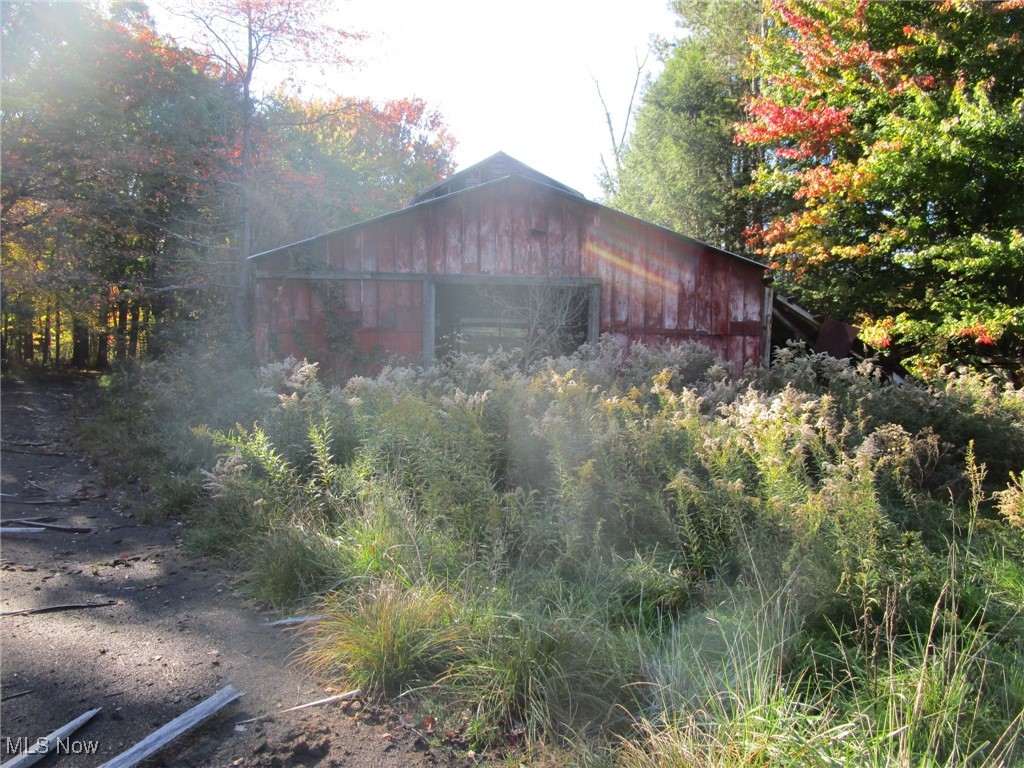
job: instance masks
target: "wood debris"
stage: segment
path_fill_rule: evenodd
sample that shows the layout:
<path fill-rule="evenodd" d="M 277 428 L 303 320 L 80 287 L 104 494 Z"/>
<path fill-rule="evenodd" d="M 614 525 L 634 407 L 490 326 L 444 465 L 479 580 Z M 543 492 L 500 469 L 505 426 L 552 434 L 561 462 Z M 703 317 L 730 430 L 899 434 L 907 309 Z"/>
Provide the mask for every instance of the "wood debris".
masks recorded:
<path fill-rule="evenodd" d="M 16 693 L 5 695 L 0 698 L 0 702 L 4 702 L 13 699 L 33 693 L 36 689 L 27 689 L 29 690 L 21 691 Z"/>
<path fill-rule="evenodd" d="M 26 526 L 67 532 L 84 533 L 94 532 L 95 528 L 88 526 L 77 526 L 44 522 L 39 518 L 19 518 L 0 522 L 0 526 L 5 526 L 9 524 L 21 524 Z M 9 530 L 6 528 L 0 527 L 0 531 Z"/>
<path fill-rule="evenodd" d="M 9 616 L 17 616 L 50 612 L 56 612 L 68 610 L 72 610 L 87 609 L 111 606 L 121 604 L 121 601 L 111 600 L 106 602 L 92 603 L 67 604 L 17 610 L 13 611 L 0 612 L 0 617 Z"/>
<path fill-rule="evenodd" d="M 285 709 L 273 714 L 264 715 L 240 721 L 234 725 L 243 725 L 275 717 L 277 715 L 322 705 L 338 702 L 344 702 L 364 698 L 366 693 L 361 689 L 357 689 L 343 693 Z"/>
<path fill-rule="evenodd" d="M 129 749 L 105 763 L 99 768 L 131 768 L 163 748 L 168 743 L 196 725 L 207 719 L 224 707 L 241 696 L 240 692 L 229 684 L 207 699 L 155 731 Z"/>

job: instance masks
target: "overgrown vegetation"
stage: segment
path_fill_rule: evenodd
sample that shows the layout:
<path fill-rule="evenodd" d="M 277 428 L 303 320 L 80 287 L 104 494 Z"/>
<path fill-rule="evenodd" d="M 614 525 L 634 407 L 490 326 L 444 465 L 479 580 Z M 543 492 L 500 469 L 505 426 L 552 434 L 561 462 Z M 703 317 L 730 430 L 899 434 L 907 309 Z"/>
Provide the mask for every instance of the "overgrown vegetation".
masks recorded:
<path fill-rule="evenodd" d="M 209 392 L 236 393 L 234 420 L 222 399 L 208 414 L 183 385 L 203 369 L 153 364 L 128 391 L 153 405 L 144 412 L 147 439 L 189 454 L 170 452 L 197 494 L 188 508 L 191 546 L 236 564 L 241 585 L 266 606 L 323 614 L 311 628 L 307 662 L 328 681 L 416 699 L 439 720 L 436 732 L 466 748 L 489 751 L 571 745 L 580 760 L 616 765 L 1008 765 L 1021 758 L 1024 705 L 1024 489 L 1024 394 L 967 374 L 931 388 L 887 382 L 872 369 L 790 349 L 779 352 L 775 366 L 732 379 L 703 346 L 635 348 L 624 361 L 610 340 L 596 346 L 524 369 L 508 356 L 457 356 L 432 369 L 392 368 L 337 388 L 317 380 L 315 366 L 290 360 L 265 368 L 245 398 L 224 379 Z M 161 393 L 195 404 L 190 417 L 207 423 L 186 437 L 157 427 L 182 421 L 161 416 Z"/>

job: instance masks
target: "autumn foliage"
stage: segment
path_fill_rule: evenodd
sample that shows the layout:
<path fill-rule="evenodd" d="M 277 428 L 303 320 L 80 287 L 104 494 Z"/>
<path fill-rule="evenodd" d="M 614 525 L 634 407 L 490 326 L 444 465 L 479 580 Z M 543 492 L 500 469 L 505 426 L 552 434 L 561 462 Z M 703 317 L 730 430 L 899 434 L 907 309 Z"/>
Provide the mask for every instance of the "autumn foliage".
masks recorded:
<path fill-rule="evenodd" d="M 796 293 L 811 307 L 863 326 L 865 337 L 877 346 L 909 353 L 921 371 L 944 362 L 1001 370 L 1021 382 L 1024 347 L 1024 126 L 1024 13 L 1020 3 L 924 2 L 835 2 L 831 0 L 772 0 L 767 5 L 767 32 L 755 43 L 752 64 L 759 88 L 746 99 L 746 120 L 739 125 L 735 140 L 767 151 L 751 192 L 767 202 L 767 215 L 747 231 L 752 249 L 777 269 L 782 288 Z"/>
<path fill-rule="evenodd" d="M 188 6 L 205 32 L 187 46 L 158 33 L 143 6 L 115 4 L 107 16 L 88 4 L 17 2 L 3 4 L 3 334 L 3 359 L 47 364 L 104 365 L 112 358 L 129 358 L 176 340 L 184 326 L 222 334 L 223 307 L 233 304 L 241 264 L 249 254 L 401 205 L 415 189 L 450 171 L 454 142 L 439 114 L 413 98 L 380 104 L 340 97 L 322 102 L 301 99 L 286 83 L 265 95 L 252 88 L 257 65 L 266 62 L 318 61 L 327 67 L 345 61 L 344 43 L 357 36 L 330 26 L 318 14 L 327 3 L 233 0 Z"/>

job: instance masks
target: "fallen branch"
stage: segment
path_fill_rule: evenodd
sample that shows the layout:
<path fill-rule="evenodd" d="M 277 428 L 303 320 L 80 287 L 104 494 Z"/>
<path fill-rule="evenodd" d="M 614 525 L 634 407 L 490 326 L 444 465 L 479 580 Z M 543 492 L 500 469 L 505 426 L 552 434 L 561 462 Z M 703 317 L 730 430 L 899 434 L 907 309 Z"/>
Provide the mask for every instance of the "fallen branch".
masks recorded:
<path fill-rule="evenodd" d="M 113 606 L 119 603 L 115 600 L 99 603 L 66 604 L 18 610 L 14 611 L 0 612 L 0 617 L 11 616 L 16 616 L 59 611 L 85 609 Z"/>
<path fill-rule="evenodd" d="M 12 500 L 5 503 L 8 504 L 29 505 L 34 506 L 55 505 L 72 503 L 68 500 L 57 499 L 55 500 Z"/>
<path fill-rule="evenodd" d="M 365 692 L 361 689 L 356 689 L 342 694 L 335 695 L 330 697 L 285 709 L 273 714 L 263 715 L 238 722 L 234 725 L 243 725 L 275 717 L 277 715 L 336 702 L 349 701 L 365 697 Z"/>
<path fill-rule="evenodd" d="M 38 517 L 20 517 L 13 519 L 0 520 L 0 525 L 4 525 L 10 522 L 25 522 L 29 523 L 46 522 L 57 519 L 52 515 L 41 515 Z"/>
<path fill-rule="evenodd" d="M 0 702 L 6 701 L 33 693 L 35 689 L 31 689 L 23 691 L 17 693 L 6 695 L 0 698 Z"/>
<path fill-rule="evenodd" d="M 324 618 L 324 615 L 311 615 L 307 616 L 286 618 L 265 623 L 265 626 L 271 627 L 282 626 L 286 626 L 300 624 Z"/>
<path fill-rule="evenodd" d="M 63 457 L 68 454 L 61 452 L 34 450 L 24 450 L 2 446 L 0 448 L 3 452 L 35 455 Z"/>
<path fill-rule="evenodd" d="M 30 536 L 45 532 L 45 528 L 37 527 L 4 527 L 0 526 L 0 537 L 13 535 L 15 536 L 26 535 Z"/>
<path fill-rule="evenodd" d="M 37 740 L 29 749 L 1 765 L 0 768 L 26 768 L 45 758 L 58 744 L 62 740 L 66 738 L 77 730 L 99 712 L 102 708 L 96 708 L 85 713 L 42 739 Z"/>
<path fill-rule="evenodd" d="M 10 523 L 20 523 L 28 525 L 28 526 L 67 532 L 93 532 L 95 528 L 88 526 L 77 526 L 57 524 L 43 522 L 39 519 L 27 518 L 23 518 L 7 521 L 3 521 L 3 524 Z M 0 531 L 5 530 L 0 526 Z"/>
<path fill-rule="evenodd" d="M 168 743 L 188 730 L 214 714 L 241 695 L 239 691 L 232 686 L 228 685 L 204 701 L 163 726 L 129 749 L 105 763 L 99 768 L 130 768 L 152 755 Z"/>

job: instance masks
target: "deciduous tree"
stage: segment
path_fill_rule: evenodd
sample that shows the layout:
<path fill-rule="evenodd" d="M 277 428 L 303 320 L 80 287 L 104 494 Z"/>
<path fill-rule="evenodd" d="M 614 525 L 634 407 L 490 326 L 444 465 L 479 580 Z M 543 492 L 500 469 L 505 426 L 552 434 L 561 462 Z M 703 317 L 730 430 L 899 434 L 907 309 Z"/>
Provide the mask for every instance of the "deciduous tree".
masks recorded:
<path fill-rule="evenodd" d="M 360 34 L 342 29 L 328 21 L 337 4 L 325 0 L 191 0 L 180 13 L 194 23 L 196 42 L 223 67 L 229 78 L 240 90 L 241 113 L 234 141 L 237 176 L 229 186 L 236 191 L 239 207 L 237 247 L 235 251 L 237 279 L 235 302 L 236 321 L 241 331 L 249 331 L 248 300 L 250 281 L 248 257 L 254 253 L 254 213 L 258 167 L 263 160 L 261 149 L 268 144 L 262 102 L 254 90 L 256 71 L 273 63 L 290 65 L 311 64 L 334 67 L 349 63 L 345 43 L 358 38 Z"/>
<path fill-rule="evenodd" d="M 3 156 L 2 203 L 5 329 L 20 335 L 31 334 L 37 317 L 56 317 L 75 329 L 75 361 L 88 363 L 85 345 L 94 330 L 93 362 L 105 362 L 109 316 L 115 314 L 115 350 L 124 355 L 138 347 L 140 326 L 155 313 L 172 305 L 171 294 L 180 276 L 181 259 L 204 204 L 204 187 L 214 175 L 219 146 L 218 125 L 225 96 L 208 59 L 176 48 L 155 34 L 143 9 L 118 6 L 116 17 L 105 17 L 88 5 L 73 3 L 5 3 L 3 9 Z"/>
<path fill-rule="evenodd" d="M 1024 345 L 1024 7 L 1020 2 L 834 2 L 830 0 L 773 0 L 769 3 L 770 33 L 758 44 L 754 61 L 763 89 L 747 103 L 747 121 L 740 127 L 739 140 L 768 154 L 753 187 L 771 213 L 751 228 L 751 243 L 779 270 L 780 281 L 812 307 L 863 326 L 869 341 L 914 352 L 922 369 L 949 361 L 1002 369 L 1021 382 Z"/>
<path fill-rule="evenodd" d="M 393 100 L 378 104 L 367 100 L 342 97 L 304 100 L 293 94 L 278 93 L 266 106 L 265 116 L 272 139 L 254 178 L 254 245 L 258 251 L 311 236 L 400 208 L 420 189 L 434 183 L 452 171 L 454 141 L 440 114 L 418 99 Z"/>

